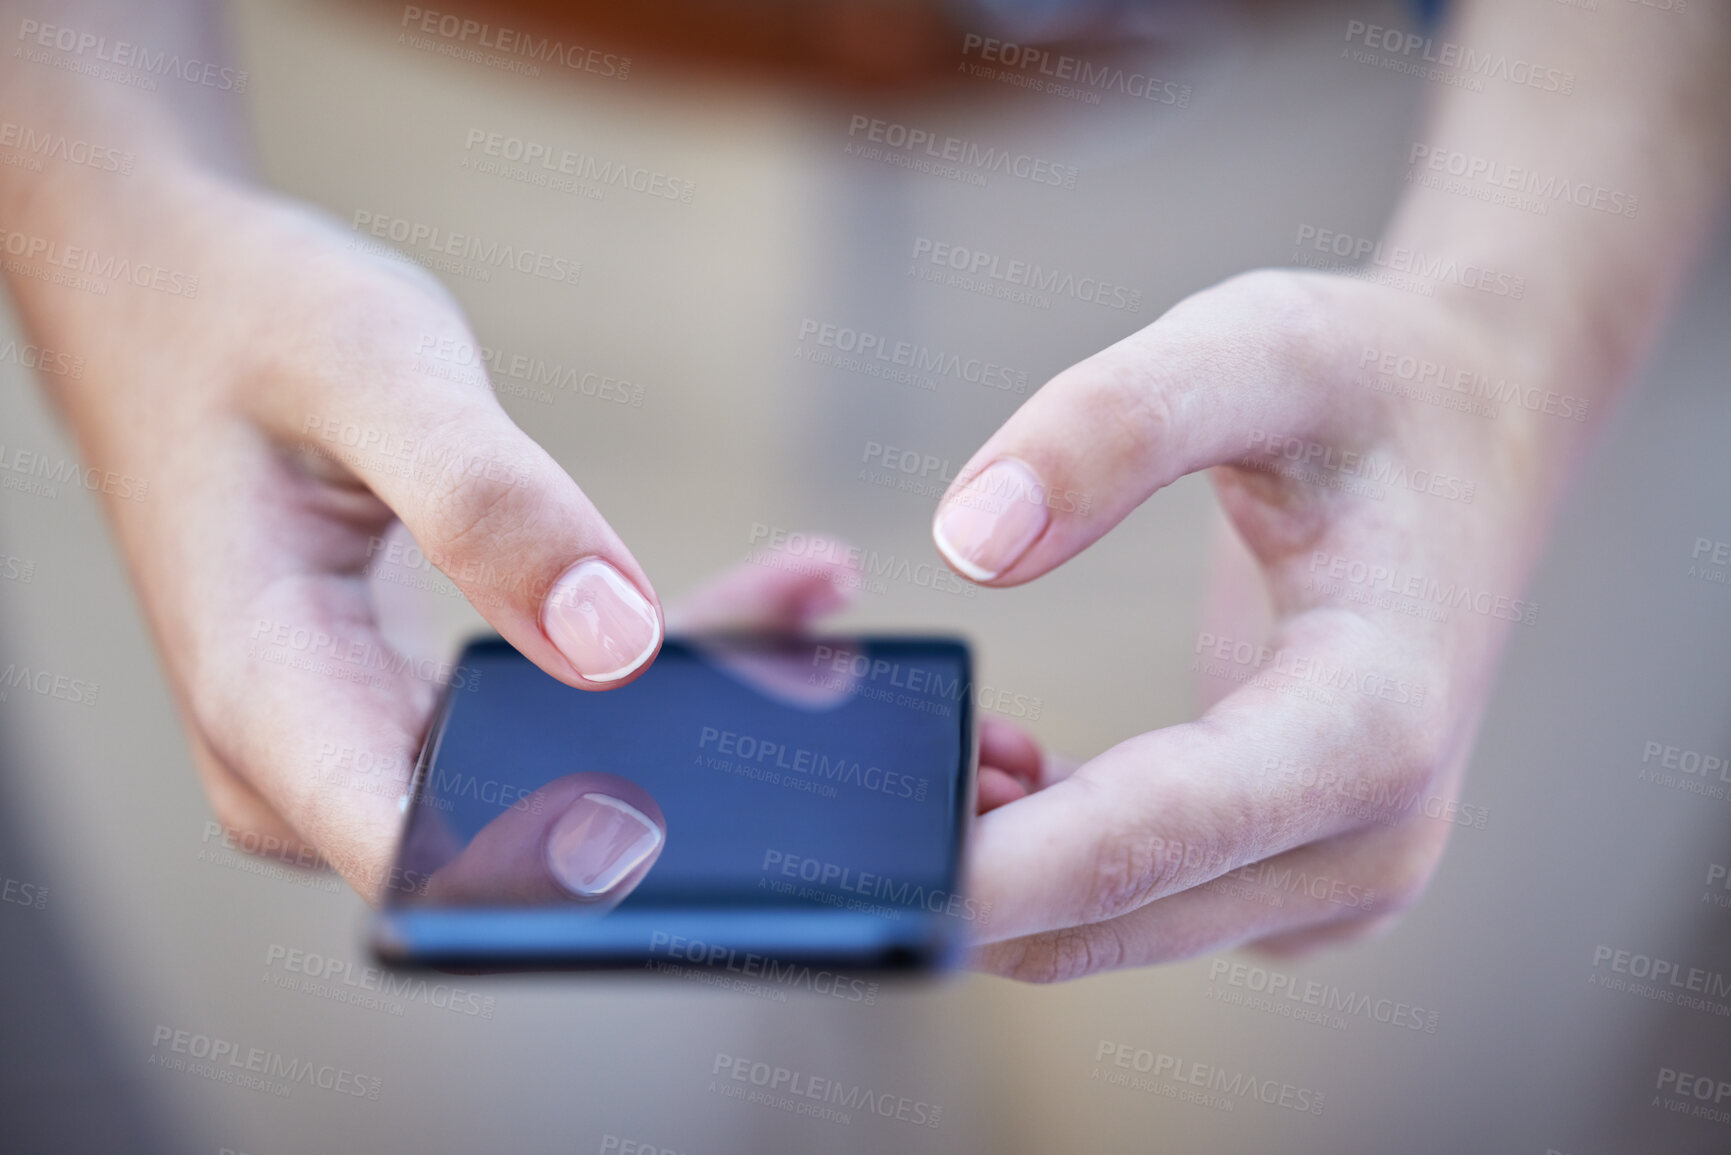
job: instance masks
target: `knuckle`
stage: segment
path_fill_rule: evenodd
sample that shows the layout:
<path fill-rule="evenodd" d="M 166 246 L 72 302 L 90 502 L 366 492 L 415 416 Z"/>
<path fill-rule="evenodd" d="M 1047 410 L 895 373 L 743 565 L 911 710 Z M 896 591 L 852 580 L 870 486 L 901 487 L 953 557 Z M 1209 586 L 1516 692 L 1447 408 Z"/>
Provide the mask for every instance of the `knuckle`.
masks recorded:
<path fill-rule="evenodd" d="M 1110 927 L 1095 925 L 1072 927 L 1032 936 L 1021 941 L 1019 950 L 1002 973 L 1017 981 L 1042 985 L 1064 982 L 1124 966 L 1125 956 L 1122 942 Z"/>
<path fill-rule="evenodd" d="M 1319 381 L 1330 379 L 1343 364 L 1344 348 L 1337 287 L 1330 279 L 1275 269 L 1259 269 L 1233 276 L 1211 290 L 1231 302 L 1230 307 L 1247 331 L 1262 333 L 1274 366 L 1299 380 Z"/>
<path fill-rule="evenodd" d="M 1147 831 L 1131 831 L 1106 835 L 1096 845 L 1087 887 L 1077 916 L 1083 923 L 1100 923 L 1140 908 L 1177 888 L 1186 854 L 1171 841 Z"/>
<path fill-rule="evenodd" d="M 1174 419 L 1169 392 L 1155 370 L 1151 358 L 1133 346 L 1124 346 L 1083 363 L 1064 375 L 1064 392 L 1067 406 L 1096 440 L 1091 455 L 1109 462 L 1122 462 L 1139 469 L 1156 461 L 1171 441 Z"/>
<path fill-rule="evenodd" d="M 1388 725 L 1373 727 L 1362 748 L 1381 752 L 1370 762 L 1358 761 L 1357 769 L 1343 768 L 1339 776 L 1342 781 L 1357 780 L 1358 774 L 1368 778 L 1369 795 L 1360 814 L 1367 822 L 1384 826 L 1401 826 L 1422 814 L 1446 767 L 1446 741 L 1439 729 L 1424 723 L 1416 724 L 1402 718 Z"/>
<path fill-rule="evenodd" d="M 423 514 L 414 531 L 429 554 L 463 556 L 479 545 L 491 548 L 520 537 L 534 517 L 536 507 L 529 490 L 512 479 L 523 476 L 522 468 L 500 446 L 460 438 L 440 443 L 427 463 L 427 493 Z"/>
<path fill-rule="evenodd" d="M 1115 917 L 1141 906 L 1159 887 L 1159 875 L 1163 869 L 1158 859 L 1136 844 L 1112 840 L 1096 849 L 1087 887 L 1077 915 L 1086 922 L 1096 922 Z"/>

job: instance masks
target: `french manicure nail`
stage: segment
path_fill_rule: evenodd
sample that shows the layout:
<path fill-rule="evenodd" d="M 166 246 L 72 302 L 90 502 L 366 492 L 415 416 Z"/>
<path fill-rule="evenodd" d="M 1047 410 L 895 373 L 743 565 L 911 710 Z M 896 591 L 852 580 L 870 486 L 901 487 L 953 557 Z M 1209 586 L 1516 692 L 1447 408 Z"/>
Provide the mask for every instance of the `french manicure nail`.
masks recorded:
<path fill-rule="evenodd" d="M 550 829 L 546 847 L 547 864 L 557 882 L 577 897 L 594 898 L 606 895 L 660 846 L 664 834 L 653 821 L 630 804 L 604 793 L 587 793 L 578 797 Z"/>
<path fill-rule="evenodd" d="M 1006 457 L 990 465 L 947 501 L 934 523 L 933 536 L 938 549 L 957 570 L 975 581 L 989 581 L 1011 568 L 1043 532 L 1049 520 L 1044 487 L 1034 473 L 1023 463 Z"/>
<path fill-rule="evenodd" d="M 590 558 L 573 565 L 558 581 L 543 603 L 542 626 L 548 637 L 583 677 L 594 682 L 616 681 L 637 670 L 655 651 L 661 639 L 661 624 L 655 609 L 617 569 L 602 559 Z"/>

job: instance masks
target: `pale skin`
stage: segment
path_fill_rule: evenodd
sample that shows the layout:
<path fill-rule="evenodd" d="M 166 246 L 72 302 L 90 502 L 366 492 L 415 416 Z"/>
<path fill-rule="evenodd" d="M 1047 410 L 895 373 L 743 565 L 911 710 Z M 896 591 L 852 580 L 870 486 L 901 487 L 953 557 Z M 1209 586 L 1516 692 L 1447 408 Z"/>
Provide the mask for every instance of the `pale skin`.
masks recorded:
<path fill-rule="evenodd" d="M 1382 241 L 1525 276 L 1521 300 L 1439 284 L 1429 297 L 1332 273 L 1262 270 L 1195 294 L 1145 329 L 1054 378 L 978 451 L 963 478 L 1009 457 L 1054 491 L 1089 495 L 1087 515 L 1054 505 L 1032 546 L 982 585 L 1030 582 L 1090 545 L 1156 490 L 1188 473 L 1212 468 L 1230 527 L 1204 633 L 1283 655 L 1257 685 L 1205 678 L 1212 702 L 1198 721 L 1133 737 L 1070 770 L 1005 724 L 985 728 L 972 886 L 994 912 L 976 961 L 991 972 L 1043 982 L 1253 943 L 1281 951 L 1306 948 L 1383 925 L 1419 896 L 1453 826 L 1388 798 L 1455 799 L 1510 622 L 1459 610 L 1443 623 L 1354 601 L 1350 582 L 1319 582 L 1319 554 L 1519 599 L 1571 470 L 1629 378 L 1714 215 L 1731 139 L 1731 92 L 1718 64 L 1731 46 L 1731 15 L 1706 5 L 1683 16 L 1612 4 L 1593 15 L 1483 0 L 1463 6 L 1447 38 L 1554 62 L 1577 75 L 1570 97 L 1503 85 L 1481 93 L 1442 88 L 1421 139 L 1640 195 L 1634 218 L 1569 206 L 1542 217 L 1414 185 Z M 574 562 L 603 558 L 661 615 L 651 581 L 571 477 L 510 421 L 487 388 L 421 373 L 413 350 L 425 335 L 474 341 L 453 299 L 420 269 L 356 253 L 347 230 L 244 183 L 235 96 L 196 89 L 148 96 L 41 66 L 11 68 L 0 93 L 13 120 L 123 145 L 139 158 L 131 178 L 68 167 L 0 172 L 5 227 L 198 273 L 196 298 L 121 286 L 103 297 L 14 275 L 11 292 L 35 341 L 87 359 L 80 380 L 46 382 L 89 464 L 150 481 L 149 500 L 106 505 L 177 695 L 202 783 L 224 824 L 314 850 L 370 901 L 381 894 L 400 821 L 394 796 L 328 787 L 311 771 L 325 742 L 412 760 L 437 688 L 411 671 L 363 687 L 258 660 L 248 645 L 262 621 L 311 627 L 347 641 L 386 647 L 362 571 L 375 538 L 399 520 L 496 629 L 551 675 L 588 691 L 627 683 L 654 658 L 605 683 L 576 668 L 544 628 L 544 597 Z M 1367 347 L 1473 370 L 1590 402 L 1584 423 L 1508 405 L 1488 420 L 1362 385 Z M 842 604 L 832 581 L 749 565 L 694 596 L 683 624 L 804 628 Z M 1382 458 L 1472 484 L 1473 500 L 1389 486 L 1381 501 L 1333 484 L 1351 471 L 1325 466 L 1300 478 L 1241 466 L 1271 440 Z M 323 456 L 312 419 L 376 430 L 462 469 L 415 472 L 388 455 Z M 1326 882 L 1275 905 L 1253 899 L 1263 862 Z M 118 29 L 134 19 L 123 6 L 92 0 L 55 11 L 67 26 Z M 155 12 L 138 39 L 199 41 L 207 14 L 187 4 L 166 27 Z M 1358 677 L 1322 701 L 1309 672 L 1346 669 Z M 479 567 L 523 576 L 506 586 L 472 576 Z M 1323 770 L 1339 790 L 1307 788 Z"/>
<path fill-rule="evenodd" d="M 1458 608 L 1445 624 L 1353 597 L 1352 563 L 1519 600 L 1569 475 L 1626 384 L 1714 217 L 1731 148 L 1731 86 L 1721 65 L 1731 41 L 1731 11 L 1716 5 L 1679 14 L 1611 3 L 1586 19 L 1564 7 L 1468 3 L 1437 37 L 1575 72 L 1569 97 L 1506 85 L 1478 93 L 1444 87 L 1418 140 L 1639 196 L 1633 218 L 1565 204 L 1542 216 L 1414 184 L 1381 242 L 1386 252 L 1411 248 L 1526 278 L 1522 300 L 1443 283 L 1430 296 L 1326 273 L 1261 270 L 1185 299 L 1149 327 L 1055 377 L 976 452 L 945 502 L 998 459 L 1022 461 L 1051 493 L 1092 495 L 1085 517 L 1056 502 L 1033 545 L 985 584 L 1008 587 L 1036 579 L 1088 547 L 1141 501 L 1183 475 L 1209 468 L 1229 524 L 1204 632 L 1284 655 L 1262 685 L 1205 678 L 1211 704 L 1197 721 L 1132 737 L 979 820 L 973 863 L 976 889 L 995 910 L 977 964 L 1010 977 L 1045 982 L 1253 944 L 1293 952 L 1383 928 L 1423 892 L 1457 823 L 1449 818 L 1512 619 Z M 1537 411 L 1506 404 L 1493 420 L 1366 387 L 1368 349 L 1517 381 L 1540 396 Z M 1390 484 L 1379 500 L 1343 484 L 1359 477 L 1349 452 L 1429 471 L 1424 493 Z M 1295 478 L 1237 464 L 1295 463 L 1260 451 L 1270 434 L 1327 462 Z M 1342 668 L 1361 677 L 1323 703 L 1305 693 Z M 1544 393 L 1587 401 L 1586 420 L 1565 419 Z M 1202 659 L 1234 669 L 1233 648 L 1198 645 Z"/>

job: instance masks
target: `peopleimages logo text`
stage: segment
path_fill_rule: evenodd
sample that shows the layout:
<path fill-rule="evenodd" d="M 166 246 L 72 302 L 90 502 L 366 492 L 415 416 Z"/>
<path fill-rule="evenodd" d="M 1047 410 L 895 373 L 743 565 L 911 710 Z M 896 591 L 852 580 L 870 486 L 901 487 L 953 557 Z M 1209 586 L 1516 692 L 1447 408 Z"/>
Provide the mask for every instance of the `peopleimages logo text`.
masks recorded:
<path fill-rule="evenodd" d="M 1114 65 L 1099 63 L 1037 47 L 1004 41 L 974 33 L 964 35 L 962 54 L 965 58 L 976 54 L 982 60 L 1024 73 L 1030 73 L 1081 88 L 1104 92 L 1113 92 L 1134 98 L 1184 108 L 1189 106 L 1192 87 Z"/>
<path fill-rule="evenodd" d="M 29 19 L 21 19 L 17 39 L 30 47 L 55 50 L 68 55 L 82 57 L 156 76 L 172 76 L 187 82 L 224 91 L 243 93 L 247 90 L 248 72 L 161 51 L 154 52 L 142 45 Z"/>
<path fill-rule="evenodd" d="M 98 284 L 104 282 L 127 283 L 177 296 L 197 298 L 200 277 L 147 262 L 139 261 L 38 235 L 0 228 L 0 250 L 7 256 L 88 276 Z"/>
<path fill-rule="evenodd" d="M 485 240 L 474 234 L 450 231 L 437 226 L 357 209 L 350 224 L 353 230 L 433 253 L 495 268 L 509 268 L 521 273 L 557 283 L 577 284 L 583 267 L 580 262 L 555 255 Z"/>
<path fill-rule="evenodd" d="M 405 5 L 399 27 L 428 36 L 436 36 L 454 44 L 484 49 L 541 63 L 557 64 L 569 69 L 621 80 L 628 78 L 632 62 L 631 57 L 514 29 L 411 5 Z"/>
<path fill-rule="evenodd" d="M 847 135 L 893 149 L 950 162 L 983 172 L 1003 175 L 1068 189 L 1075 188 L 1079 171 L 1076 166 L 1059 163 L 1040 157 L 999 148 L 913 126 L 854 113 Z"/>
<path fill-rule="evenodd" d="M 1551 67 L 1498 52 L 1480 50 L 1449 40 L 1441 40 L 1396 28 L 1381 26 L 1354 19 L 1346 22 L 1345 41 L 1360 43 L 1368 48 L 1452 70 L 1479 80 L 1498 80 L 1561 95 L 1573 94 L 1576 77 L 1572 71 Z"/>
<path fill-rule="evenodd" d="M 930 786 L 928 779 L 851 760 L 841 753 L 833 757 L 820 751 L 789 745 L 783 742 L 706 725 L 701 727 L 698 748 L 765 768 L 810 776 L 816 779 L 857 786 L 863 789 L 924 802 Z"/>
<path fill-rule="evenodd" d="M 1523 300 L 1527 283 L 1524 276 L 1472 263 L 1462 263 L 1447 255 L 1426 252 L 1401 245 L 1389 247 L 1374 239 L 1304 224 L 1298 228 L 1295 243 L 1302 252 L 1306 246 L 1316 251 L 1385 270 L 1516 300 Z"/>
<path fill-rule="evenodd" d="M 994 253 L 919 236 L 914 240 L 912 255 L 916 269 L 923 265 L 951 271 L 965 277 L 989 283 L 996 283 L 1035 293 L 1060 296 L 1125 312 L 1139 312 L 1143 292 L 1094 277 L 1082 276 L 1024 260 L 1004 258 Z"/>
<path fill-rule="evenodd" d="M 0 120 L 0 147 L 19 150 L 33 158 L 55 159 L 71 165 L 92 168 L 98 171 L 130 175 L 135 165 L 135 154 L 49 130 L 40 130 L 8 120 Z"/>

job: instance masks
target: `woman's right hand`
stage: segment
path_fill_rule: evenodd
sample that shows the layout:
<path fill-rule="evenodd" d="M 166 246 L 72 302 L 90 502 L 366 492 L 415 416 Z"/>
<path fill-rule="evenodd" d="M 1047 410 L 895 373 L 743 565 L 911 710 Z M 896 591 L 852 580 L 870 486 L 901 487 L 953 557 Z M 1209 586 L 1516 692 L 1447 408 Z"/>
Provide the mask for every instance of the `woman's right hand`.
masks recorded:
<path fill-rule="evenodd" d="M 49 381 L 105 502 L 171 678 L 201 778 L 218 817 L 248 845 L 271 845 L 292 860 L 325 859 L 370 901 L 384 888 L 401 815 L 390 782 L 363 791 L 331 784 L 335 760 L 362 757 L 405 784 L 443 672 L 399 653 L 383 637 L 364 573 L 396 520 L 496 630 L 547 673 L 577 688 L 600 690 L 628 683 L 653 661 L 663 635 L 660 605 L 646 574 L 574 480 L 504 413 L 481 373 L 465 380 L 432 373 L 423 352 L 449 342 L 478 347 L 452 297 L 419 266 L 357 249 L 355 236 L 313 211 L 205 176 L 154 171 L 96 212 L 34 197 L 14 230 L 169 270 L 196 278 L 196 295 L 153 290 L 117 278 L 101 294 L 15 276 L 23 319 L 39 344 L 84 358 L 82 375 Z"/>

